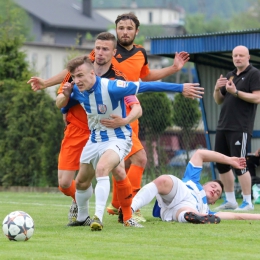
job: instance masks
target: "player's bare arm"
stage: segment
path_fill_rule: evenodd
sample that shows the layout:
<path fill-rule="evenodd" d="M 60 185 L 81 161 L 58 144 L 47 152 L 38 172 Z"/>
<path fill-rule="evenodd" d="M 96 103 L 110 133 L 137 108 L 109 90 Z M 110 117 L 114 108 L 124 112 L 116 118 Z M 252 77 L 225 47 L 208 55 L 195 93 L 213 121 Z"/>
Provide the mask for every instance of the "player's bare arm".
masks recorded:
<path fill-rule="evenodd" d="M 175 55 L 175 59 L 174 60 L 173 65 L 160 69 L 154 69 L 150 70 L 150 72 L 146 77 L 142 78 L 142 81 L 156 81 L 175 73 L 179 71 L 189 59 L 190 58 L 188 53 L 187 52 L 183 52 L 177 53 L 176 51 Z"/>
<path fill-rule="evenodd" d="M 199 88 L 199 83 L 184 83 L 183 86 L 183 91 L 182 93 L 184 97 L 193 99 L 196 98 L 202 98 L 202 97 L 204 94 L 204 88 L 200 87 Z"/>
<path fill-rule="evenodd" d="M 47 88 L 61 83 L 66 75 L 68 71 L 65 69 L 56 75 L 46 80 L 42 79 L 43 78 L 33 76 L 27 83 L 32 85 L 31 86 L 32 90 L 35 91 Z"/>
<path fill-rule="evenodd" d="M 108 119 L 104 119 L 100 120 L 101 124 L 109 128 L 115 128 L 129 124 L 139 118 L 142 114 L 142 109 L 140 104 L 133 104 L 131 108 L 131 110 L 127 117 L 123 118 L 117 115 L 110 115 L 110 118 Z"/>
<path fill-rule="evenodd" d="M 62 88 L 63 92 L 59 94 L 56 98 L 56 106 L 59 108 L 65 107 L 67 104 L 69 100 L 71 92 L 72 92 L 72 89 L 74 84 L 75 83 L 71 82 L 72 83 L 66 82 L 63 86 Z"/>

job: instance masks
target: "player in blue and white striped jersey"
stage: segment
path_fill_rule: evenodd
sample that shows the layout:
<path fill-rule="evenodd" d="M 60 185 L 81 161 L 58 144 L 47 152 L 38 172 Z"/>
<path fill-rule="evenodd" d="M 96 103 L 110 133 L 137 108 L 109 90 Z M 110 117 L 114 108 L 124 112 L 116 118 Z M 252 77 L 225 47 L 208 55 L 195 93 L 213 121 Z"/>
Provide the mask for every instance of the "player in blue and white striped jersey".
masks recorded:
<path fill-rule="evenodd" d="M 217 162 L 230 165 L 234 168 L 238 169 L 242 169 L 246 167 L 246 162 L 245 158 L 229 157 L 214 151 L 204 149 L 202 150 L 197 150 L 196 152 L 191 158 L 188 164 L 182 180 L 172 175 L 162 175 L 150 183 L 141 188 L 134 198 L 131 206 L 133 211 L 134 211 L 148 204 L 156 197 L 156 201 L 153 210 L 153 217 L 159 217 L 164 221 L 191 222 L 195 224 L 215 223 L 216 224 L 220 222 L 220 218 L 227 219 L 260 219 L 260 215 L 228 212 L 220 212 L 216 213 L 209 210 L 209 204 L 214 204 L 221 196 L 223 189 L 223 185 L 221 181 L 217 180 L 209 181 L 202 186 L 199 181 L 202 168 L 204 162 Z"/>
<path fill-rule="evenodd" d="M 86 56 L 81 56 L 70 61 L 67 66 L 73 80 L 76 85 L 72 83 L 65 83 L 63 87 L 63 93 L 67 100 L 70 98 L 78 100 L 88 115 L 88 123 L 91 134 L 90 138 L 82 152 L 80 160 L 80 169 L 76 179 L 76 198 L 78 206 L 78 218 L 88 218 L 82 215 L 87 214 L 88 210 L 84 210 L 92 193 L 88 190 L 91 186 L 92 179 L 96 174 L 97 184 L 95 189 L 96 201 L 95 215 L 90 226 L 92 230 L 102 230 L 103 226 L 102 219 L 110 188 L 109 178 L 108 176 L 111 171 L 117 182 L 118 197 L 124 216 L 123 222 L 124 226 L 141 227 L 141 225 L 137 223 L 131 218 L 132 212 L 130 207 L 132 199 L 131 186 L 125 172 L 123 158 L 128 154 L 131 149 L 131 129 L 129 125 L 112 129 L 104 126 L 99 122 L 102 118 L 109 118 L 110 114 L 126 117 L 124 101 L 123 97 L 149 91 L 157 92 L 162 91 L 182 92 L 186 97 L 195 98 L 201 98 L 204 93 L 202 88 L 195 84 L 190 83 L 182 84 L 176 84 L 161 82 L 129 82 L 118 80 L 110 80 L 98 77 L 95 74 L 91 60 Z"/>

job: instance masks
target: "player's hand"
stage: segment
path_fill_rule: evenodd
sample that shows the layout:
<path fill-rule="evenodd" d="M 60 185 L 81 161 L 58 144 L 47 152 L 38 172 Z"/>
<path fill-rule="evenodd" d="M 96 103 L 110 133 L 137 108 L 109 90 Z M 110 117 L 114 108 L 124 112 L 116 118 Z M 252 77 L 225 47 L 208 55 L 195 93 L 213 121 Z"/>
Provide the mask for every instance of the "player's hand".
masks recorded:
<path fill-rule="evenodd" d="M 63 87 L 62 88 L 62 93 L 65 95 L 63 96 L 70 97 L 70 95 L 71 95 L 74 83 L 73 80 L 71 83 L 69 82 L 64 83 Z"/>
<path fill-rule="evenodd" d="M 185 64 L 190 58 L 189 53 L 183 51 L 179 53 L 177 51 L 175 54 L 175 59 L 174 57 L 173 68 L 174 66 L 177 71 L 181 70 Z"/>
<path fill-rule="evenodd" d="M 234 168 L 238 169 L 242 169 L 246 168 L 246 159 L 242 157 L 238 158 L 240 157 L 231 157 L 231 161 L 230 165 Z"/>
<path fill-rule="evenodd" d="M 235 94 L 237 90 L 235 85 L 232 80 L 229 80 L 226 84 L 226 88 L 227 92 L 228 92 L 233 95 Z"/>
<path fill-rule="evenodd" d="M 183 92 L 182 93 L 184 97 L 193 99 L 196 98 L 202 98 L 202 97 L 204 93 L 204 88 L 200 87 L 199 88 L 199 83 L 184 83 L 183 86 L 184 84 L 183 88 Z"/>
<path fill-rule="evenodd" d="M 226 85 L 228 81 L 227 78 L 223 77 L 223 75 L 220 75 L 219 79 L 216 81 L 215 90 L 215 91 L 219 91 L 221 87 L 222 87 Z"/>
<path fill-rule="evenodd" d="M 108 119 L 102 119 L 100 120 L 101 124 L 109 128 L 115 128 L 113 129 L 126 125 L 126 123 L 125 118 L 123 118 L 117 115 L 110 115 L 110 118 Z"/>
<path fill-rule="evenodd" d="M 27 84 L 31 84 L 31 87 L 33 91 L 42 90 L 40 89 L 45 89 L 46 87 L 43 79 L 39 77 L 31 77 L 31 78 L 27 83 Z"/>

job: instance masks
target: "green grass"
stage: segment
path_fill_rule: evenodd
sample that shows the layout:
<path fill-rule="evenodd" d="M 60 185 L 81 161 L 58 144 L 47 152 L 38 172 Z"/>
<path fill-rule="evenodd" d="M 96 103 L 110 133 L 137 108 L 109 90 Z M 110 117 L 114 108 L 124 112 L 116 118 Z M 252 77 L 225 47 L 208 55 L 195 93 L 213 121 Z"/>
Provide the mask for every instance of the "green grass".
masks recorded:
<path fill-rule="evenodd" d="M 125 259 L 129 260 L 164 259 L 216 259 L 220 260 L 229 259 L 260 259 L 260 246 L 260 221 L 223 221 L 218 225 L 199 225 L 175 223 L 171 222 L 167 223 L 151 217 L 152 204 L 148 205 L 142 209 L 142 213 L 147 219 L 143 229 L 125 228 L 117 222 L 117 217 L 104 214 L 104 229 L 100 232 L 91 232 L 89 227 L 67 227 L 67 215 L 71 200 L 60 193 L 22 193 L 0 192 L 0 220 L 2 221 L 7 214 L 16 210 L 21 210 L 27 212 L 33 217 L 35 224 L 35 233 L 28 242 L 19 242 L 9 241 L 4 234 L 0 235 L 0 260 L 31 259 L 39 260 L 44 259 L 76 260 L 83 259 Z M 94 214 L 94 198 L 90 204 L 90 213 Z M 255 205 L 255 213 L 260 213 L 260 205 Z"/>

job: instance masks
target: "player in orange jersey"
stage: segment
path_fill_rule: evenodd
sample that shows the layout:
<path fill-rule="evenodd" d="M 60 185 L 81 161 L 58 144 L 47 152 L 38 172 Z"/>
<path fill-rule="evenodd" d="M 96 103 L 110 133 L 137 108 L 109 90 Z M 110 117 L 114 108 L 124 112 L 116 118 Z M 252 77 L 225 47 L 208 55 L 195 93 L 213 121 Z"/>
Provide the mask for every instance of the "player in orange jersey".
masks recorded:
<path fill-rule="evenodd" d="M 74 178 L 77 170 L 79 169 L 79 159 L 83 148 L 87 142 L 90 132 L 88 126 L 86 113 L 80 104 L 77 104 L 68 110 L 66 118 L 66 126 L 63 139 L 61 145 L 58 164 L 58 176 L 59 188 L 64 194 L 73 198 L 72 204 L 70 209 L 69 216 L 70 223 L 69 224 L 75 220 L 77 216 L 77 205 L 75 202 L 75 194 L 76 190 Z M 112 65 L 111 62 L 112 58 L 115 53 L 116 39 L 111 33 L 102 33 L 97 36 L 95 43 L 95 51 L 96 57 L 94 63 L 94 67 L 96 75 L 106 78 L 113 79 L 119 79 L 126 80 L 125 76 Z M 118 126 L 126 125 L 137 118 L 141 116 L 142 112 L 141 107 L 138 102 L 132 105 L 132 112 L 118 124 Z M 68 101 L 62 92 L 62 88 L 64 83 L 72 81 L 69 72 L 65 77 L 58 91 L 58 95 L 55 102 L 61 105 L 64 101 Z M 32 86 L 33 90 L 42 89 L 45 87 L 45 81 L 37 77 L 33 77 L 28 81 Z"/>

